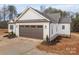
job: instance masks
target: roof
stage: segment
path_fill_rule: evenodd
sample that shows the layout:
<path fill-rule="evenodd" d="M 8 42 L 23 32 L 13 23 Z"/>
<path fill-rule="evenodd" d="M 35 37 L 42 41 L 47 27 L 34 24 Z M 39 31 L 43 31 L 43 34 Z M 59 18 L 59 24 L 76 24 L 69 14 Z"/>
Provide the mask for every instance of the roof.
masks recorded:
<path fill-rule="evenodd" d="M 33 8 L 31 8 L 43 16 L 51 21 L 50 19 L 51 19 L 49 16 L 44 13 L 37 10 Z M 54 21 L 54 20 L 53 19 L 53 21 Z"/>
<path fill-rule="evenodd" d="M 45 21 L 44 22 L 46 21 L 47 22 L 45 19 L 39 20 L 41 19 L 36 20 L 38 19 L 34 20 L 19 20 L 19 18 L 23 16 L 27 10 L 31 9 L 30 8 L 37 12 L 41 15 L 48 19 L 49 19 L 50 22 L 57 23 L 70 23 L 71 22 L 71 18 L 69 17 L 62 17 L 61 18 L 60 13 L 47 14 L 41 12 L 31 7 L 29 8 L 24 10 L 22 14 L 17 18 L 16 22 L 18 23 L 22 23 L 23 21 L 23 23 L 28 22 L 39 22 L 37 21 L 41 22 Z"/>
<path fill-rule="evenodd" d="M 40 14 L 47 18 L 52 22 L 57 23 L 71 23 L 71 17 L 61 17 L 60 13 L 54 13 L 48 14 L 50 13 L 46 14 L 41 12 L 33 8 L 31 8 Z"/>
<path fill-rule="evenodd" d="M 63 17 L 65 18 L 61 18 L 59 22 L 60 23 L 71 23 L 72 22 L 70 17 Z"/>
<path fill-rule="evenodd" d="M 49 13 L 47 14 L 50 18 L 50 20 L 56 22 L 54 23 L 58 23 L 61 16 L 60 17 L 60 13 L 56 13 L 50 14 Z"/>

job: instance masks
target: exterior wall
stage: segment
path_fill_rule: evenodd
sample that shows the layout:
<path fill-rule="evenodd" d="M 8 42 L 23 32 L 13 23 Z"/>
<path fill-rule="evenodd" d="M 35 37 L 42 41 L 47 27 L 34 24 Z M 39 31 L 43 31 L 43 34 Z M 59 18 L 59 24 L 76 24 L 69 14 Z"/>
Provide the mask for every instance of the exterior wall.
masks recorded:
<path fill-rule="evenodd" d="M 36 23 L 17 23 L 12 25 L 14 25 L 13 32 L 15 32 L 18 37 L 19 35 L 19 25 L 43 25 L 43 38 L 45 41 L 47 34 L 49 37 L 49 22 L 38 22 Z M 26 11 L 24 15 L 22 15 L 21 19 L 20 17 L 17 19 L 22 20 L 35 20 L 35 19 L 39 20 L 44 19 L 48 20 L 48 19 L 41 15 L 37 12 L 34 10 L 30 8 L 28 11 Z M 11 32 L 13 30 L 10 30 L 10 23 L 8 26 L 8 31 Z"/>
<path fill-rule="evenodd" d="M 46 18 L 40 15 L 40 14 L 35 11 L 31 9 L 30 9 L 18 20 L 31 20 L 38 19 L 42 20 L 40 19 L 44 19 Z"/>
<path fill-rule="evenodd" d="M 19 24 L 16 24 L 16 34 L 19 38 Z"/>
<path fill-rule="evenodd" d="M 50 26 L 50 40 L 52 40 L 58 36 L 59 35 L 65 35 L 70 36 L 70 24 L 62 24 L 55 23 L 51 23 Z M 65 27 L 65 29 L 63 31 L 62 26 L 64 25 Z M 53 32 L 53 33 L 52 34 L 52 32 Z"/>
<path fill-rule="evenodd" d="M 16 32 L 16 25 L 14 24 L 8 24 L 8 32 L 12 32 L 12 30 L 15 34 Z M 10 29 L 10 25 L 13 25 L 13 30 Z"/>
<path fill-rule="evenodd" d="M 70 24 L 59 24 L 58 27 L 58 34 L 61 35 L 70 35 Z M 63 29 L 62 31 L 62 25 L 66 26 L 65 27 L 64 31 Z"/>
<path fill-rule="evenodd" d="M 55 38 L 55 34 L 56 36 L 58 32 L 57 28 L 58 30 L 58 24 L 56 23 L 51 23 L 50 26 L 50 38 L 51 40 Z"/>
<path fill-rule="evenodd" d="M 44 23 L 42 22 L 40 23 L 17 23 L 16 26 L 16 35 L 19 36 L 19 25 L 43 25 L 43 39 L 46 40 L 46 36 L 48 35 L 49 37 L 49 22 Z"/>

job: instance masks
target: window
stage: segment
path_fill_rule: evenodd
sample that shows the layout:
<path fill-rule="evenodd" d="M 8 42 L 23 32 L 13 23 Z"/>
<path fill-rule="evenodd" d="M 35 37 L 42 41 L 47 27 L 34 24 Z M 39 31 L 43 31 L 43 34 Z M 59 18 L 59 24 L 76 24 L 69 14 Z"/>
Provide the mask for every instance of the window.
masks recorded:
<path fill-rule="evenodd" d="M 63 31 L 65 28 L 65 26 L 63 24 L 62 27 Z"/>
<path fill-rule="evenodd" d="M 12 30 L 13 29 L 13 25 L 10 25 L 10 29 Z"/>
<path fill-rule="evenodd" d="M 43 28 L 43 26 L 39 25 L 38 24 L 37 28 Z"/>
<path fill-rule="evenodd" d="M 24 27 L 24 25 L 20 25 L 20 27 Z"/>
<path fill-rule="evenodd" d="M 31 25 L 31 28 L 35 28 L 35 25 Z"/>
<path fill-rule="evenodd" d="M 30 25 L 26 25 L 24 26 L 28 28 L 29 26 Z"/>

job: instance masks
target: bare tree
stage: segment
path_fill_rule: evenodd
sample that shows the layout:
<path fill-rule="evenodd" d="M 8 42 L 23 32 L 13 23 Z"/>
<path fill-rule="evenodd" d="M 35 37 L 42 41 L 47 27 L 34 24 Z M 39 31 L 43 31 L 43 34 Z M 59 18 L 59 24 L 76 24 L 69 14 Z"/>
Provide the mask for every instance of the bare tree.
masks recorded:
<path fill-rule="evenodd" d="M 2 9 L 3 11 L 3 20 L 6 21 L 6 16 L 7 8 L 5 4 L 4 4 Z"/>
<path fill-rule="evenodd" d="M 43 5 L 40 6 L 40 11 L 43 12 L 44 12 L 45 8 L 45 6 Z"/>
<path fill-rule="evenodd" d="M 16 7 L 12 5 L 10 5 L 8 6 L 9 16 L 9 20 L 13 20 L 17 15 Z"/>

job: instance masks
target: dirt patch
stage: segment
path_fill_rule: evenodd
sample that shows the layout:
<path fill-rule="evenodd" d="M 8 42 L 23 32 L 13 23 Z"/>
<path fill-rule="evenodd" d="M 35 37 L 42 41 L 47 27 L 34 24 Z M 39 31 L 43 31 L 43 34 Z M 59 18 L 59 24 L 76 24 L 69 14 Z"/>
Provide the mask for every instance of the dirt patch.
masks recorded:
<path fill-rule="evenodd" d="M 6 33 L 8 33 L 8 29 L 0 29 L 0 35 L 2 35 Z"/>
<path fill-rule="evenodd" d="M 79 54 L 79 34 L 78 33 L 76 34 L 77 33 L 72 33 L 71 36 L 71 38 L 67 38 L 59 37 L 55 39 L 59 41 L 54 42 L 56 43 L 53 42 L 51 42 L 55 44 L 49 45 L 43 42 L 39 45 L 38 44 L 37 48 L 43 51 L 54 53 L 59 54 L 63 55 L 61 54 L 68 55 L 74 55 L 72 54 L 77 55 Z"/>

